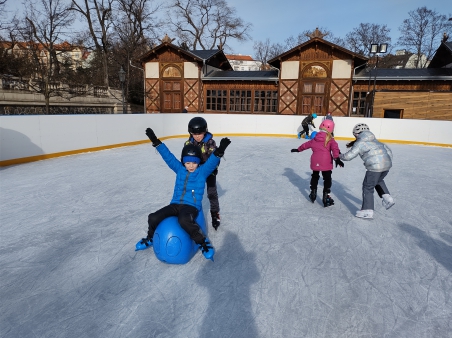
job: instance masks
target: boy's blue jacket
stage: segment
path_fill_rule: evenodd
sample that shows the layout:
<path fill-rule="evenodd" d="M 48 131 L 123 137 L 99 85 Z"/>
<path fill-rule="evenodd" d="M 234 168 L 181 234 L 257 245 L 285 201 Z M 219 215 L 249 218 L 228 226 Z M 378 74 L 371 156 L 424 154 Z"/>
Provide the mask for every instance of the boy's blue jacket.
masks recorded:
<path fill-rule="evenodd" d="M 176 174 L 176 180 L 172 199 L 170 204 L 185 204 L 193 206 L 200 210 L 202 205 L 202 200 L 204 193 L 207 177 L 213 172 L 220 162 L 220 158 L 212 154 L 205 163 L 201 165 L 191 174 L 185 167 L 169 150 L 164 143 L 160 143 L 156 148 L 166 163 Z"/>

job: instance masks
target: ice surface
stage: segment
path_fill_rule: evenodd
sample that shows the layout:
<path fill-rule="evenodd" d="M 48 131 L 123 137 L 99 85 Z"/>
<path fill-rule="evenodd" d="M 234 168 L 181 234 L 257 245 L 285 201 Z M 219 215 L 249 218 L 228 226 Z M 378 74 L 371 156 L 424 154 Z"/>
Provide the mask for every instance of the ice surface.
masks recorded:
<path fill-rule="evenodd" d="M 310 174 L 309 161 L 311 152 L 289 153 L 303 141 L 293 138 L 233 137 L 220 166 L 218 180 L 222 223 L 217 233 L 209 226 L 209 236 L 216 249 L 215 262 L 208 261 L 199 253 L 187 265 L 168 265 L 157 260 L 152 250 L 134 252 L 135 243 L 147 233 L 147 215 L 170 202 L 175 176 L 150 144 L 59 158 L 15 166 L 0 168 L 0 262 L 1 274 L 0 297 L 0 336 L 5 337 L 368 337 L 452 337 L 452 149 L 446 148 L 393 144 L 394 165 L 385 181 L 397 204 L 386 211 L 376 193 L 374 220 L 363 220 L 353 216 L 361 204 L 361 185 L 365 170 L 359 157 L 332 172 L 334 207 L 324 208 L 319 198 L 314 205 L 308 199 Z M 184 140 L 173 139 L 165 142 L 178 157 Z M 208 214 L 209 205 L 206 196 L 203 201 L 204 212 Z M 345 142 L 338 141 L 342 152 L 346 151 Z"/>

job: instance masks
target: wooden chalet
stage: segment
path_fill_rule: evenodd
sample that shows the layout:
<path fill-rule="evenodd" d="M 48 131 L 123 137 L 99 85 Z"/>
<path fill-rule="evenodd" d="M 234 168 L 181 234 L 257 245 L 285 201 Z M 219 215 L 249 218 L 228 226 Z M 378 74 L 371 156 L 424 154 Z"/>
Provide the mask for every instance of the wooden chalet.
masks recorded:
<path fill-rule="evenodd" d="M 452 120 L 452 43 L 443 42 L 431 62 L 429 68 L 419 69 L 386 69 L 370 67 L 367 58 L 327 41 L 323 39 L 324 35 L 317 28 L 310 36 L 310 40 L 268 61 L 272 69 L 263 71 L 234 71 L 220 45 L 218 50 L 188 50 L 173 44 L 166 35 L 161 44 L 153 48 L 139 59 L 145 69 L 146 85 L 146 105 L 148 113 L 181 113 L 184 106 L 188 106 L 188 112 L 305 115 L 314 112 L 321 116 L 331 111 L 334 116 L 355 116 Z"/>
<path fill-rule="evenodd" d="M 301 114 L 306 115 L 314 111 L 317 115 L 325 115 L 328 111 L 337 116 L 349 116 L 352 91 L 352 75 L 355 68 L 365 65 L 368 59 L 323 39 L 323 35 L 317 28 L 310 36 L 310 40 L 292 49 L 269 61 L 269 65 L 280 69 L 279 96 L 279 114 Z"/>

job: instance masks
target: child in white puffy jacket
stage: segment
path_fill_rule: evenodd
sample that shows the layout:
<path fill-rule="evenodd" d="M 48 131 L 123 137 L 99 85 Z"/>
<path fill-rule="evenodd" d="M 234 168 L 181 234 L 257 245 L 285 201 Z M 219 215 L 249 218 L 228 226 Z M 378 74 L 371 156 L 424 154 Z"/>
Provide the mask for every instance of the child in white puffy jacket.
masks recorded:
<path fill-rule="evenodd" d="M 356 217 L 365 218 L 373 218 L 374 204 L 374 189 L 382 200 L 383 205 L 387 210 L 395 204 L 395 203 L 386 186 L 384 180 L 392 166 L 392 152 L 388 146 L 377 140 L 366 124 L 360 123 L 353 128 L 353 134 L 356 138 L 348 152 L 340 155 L 340 159 L 348 162 L 359 155 L 363 161 L 367 171 L 364 179 L 362 188 L 363 192 L 363 197 L 362 208 L 356 212 Z"/>

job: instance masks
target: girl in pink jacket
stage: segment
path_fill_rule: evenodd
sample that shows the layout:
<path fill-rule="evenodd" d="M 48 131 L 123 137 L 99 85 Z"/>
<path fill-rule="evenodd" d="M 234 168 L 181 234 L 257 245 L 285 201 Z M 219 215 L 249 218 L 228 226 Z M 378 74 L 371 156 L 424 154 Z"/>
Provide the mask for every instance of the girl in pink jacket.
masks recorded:
<path fill-rule="evenodd" d="M 313 139 L 304 143 L 296 149 L 292 149 L 291 152 L 301 152 L 307 149 L 312 149 L 311 162 L 311 168 L 313 172 L 311 177 L 310 186 L 311 191 L 309 197 L 313 204 L 314 203 L 317 195 L 317 187 L 321 171 L 324 182 L 323 196 L 322 201 L 325 207 L 333 205 L 334 201 L 329 195 L 332 184 L 332 180 L 333 158 L 336 163 L 336 166 L 344 167 L 343 163 L 339 158 L 340 151 L 337 143 L 334 139 L 332 135 L 334 131 L 334 122 L 330 120 L 324 120 L 319 127 L 320 130 Z"/>

